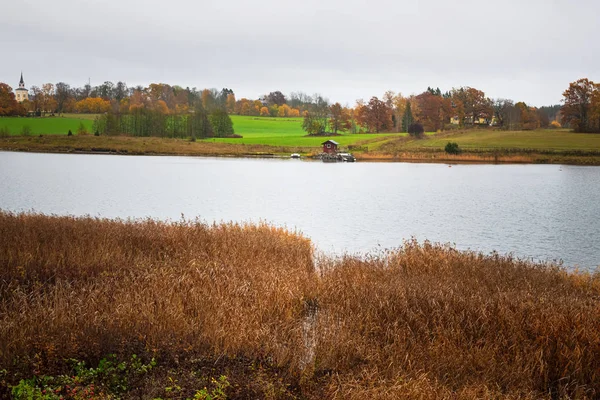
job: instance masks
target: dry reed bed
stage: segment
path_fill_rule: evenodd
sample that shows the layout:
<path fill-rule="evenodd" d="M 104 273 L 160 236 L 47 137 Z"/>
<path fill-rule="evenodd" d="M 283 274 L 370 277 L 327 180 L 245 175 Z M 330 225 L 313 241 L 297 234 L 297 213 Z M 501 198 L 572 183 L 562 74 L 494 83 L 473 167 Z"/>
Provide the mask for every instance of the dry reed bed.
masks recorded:
<path fill-rule="evenodd" d="M 200 355 L 220 359 L 234 356 L 266 361 L 287 371 L 287 381 L 312 398 L 522 398 L 561 397 L 594 398 L 600 394 L 600 279 L 594 275 L 570 274 L 556 267 L 530 264 L 502 256 L 459 252 L 449 247 L 408 242 L 399 250 L 380 257 L 323 259 L 315 272 L 310 241 L 291 233 L 264 225 L 208 225 L 197 222 L 161 223 L 149 220 L 134 222 L 7 213 L 0 212 L 0 366 L 14 376 L 61 371 L 67 357 L 92 362 L 109 353 L 153 355 L 168 363 Z"/>

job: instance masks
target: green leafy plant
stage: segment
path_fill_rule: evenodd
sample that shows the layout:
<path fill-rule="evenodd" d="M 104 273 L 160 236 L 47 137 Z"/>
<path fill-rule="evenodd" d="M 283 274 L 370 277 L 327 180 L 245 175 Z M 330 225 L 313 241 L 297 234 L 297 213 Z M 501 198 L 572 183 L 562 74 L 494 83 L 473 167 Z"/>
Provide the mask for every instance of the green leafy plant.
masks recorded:
<path fill-rule="evenodd" d="M 454 142 L 448 142 L 445 147 L 445 152 L 449 154 L 459 154 L 461 153 L 461 149 L 459 147 L 458 143 Z"/>
<path fill-rule="evenodd" d="M 231 386 L 226 376 L 222 375 L 217 379 L 211 377 L 211 383 L 213 387 L 211 390 L 207 389 L 206 387 L 196 392 L 192 400 L 224 400 L 228 398 L 225 392 L 227 388 Z"/>
<path fill-rule="evenodd" d="M 61 375 L 56 377 L 48 376 L 42 376 L 20 381 L 18 385 L 12 387 L 11 394 L 15 400 L 54 400 L 64 398 L 89 399 L 108 394 L 116 395 L 127 392 L 130 385 L 130 379 L 147 373 L 157 364 L 154 358 L 148 363 L 144 363 L 137 355 L 133 355 L 129 361 L 118 361 L 115 355 L 110 355 L 101 360 L 96 368 L 90 368 L 86 366 L 85 362 L 73 359 L 69 360 L 73 372 L 69 375 Z"/>

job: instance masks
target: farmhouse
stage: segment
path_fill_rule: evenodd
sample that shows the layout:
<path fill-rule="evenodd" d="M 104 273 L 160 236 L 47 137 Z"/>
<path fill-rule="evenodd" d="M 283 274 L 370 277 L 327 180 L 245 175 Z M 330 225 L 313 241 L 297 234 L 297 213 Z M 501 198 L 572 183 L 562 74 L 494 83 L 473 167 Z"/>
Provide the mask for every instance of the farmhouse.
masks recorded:
<path fill-rule="evenodd" d="M 15 90 L 15 94 L 16 100 L 20 103 L 26 100 L 28 100 L 28 91 L 25 87 L 23 78 L 23 74 L 21 72 L 21 76 L 19 84 L 19 88 Z"/>
<path fill-rule="evenodd" d="M 324 153 L 333 154 L 337 153 L 337 151 L 339 143 L 338 143 L 333 140 L 328 140 L 322 143 L 323 147 L 323 151 Z"/>

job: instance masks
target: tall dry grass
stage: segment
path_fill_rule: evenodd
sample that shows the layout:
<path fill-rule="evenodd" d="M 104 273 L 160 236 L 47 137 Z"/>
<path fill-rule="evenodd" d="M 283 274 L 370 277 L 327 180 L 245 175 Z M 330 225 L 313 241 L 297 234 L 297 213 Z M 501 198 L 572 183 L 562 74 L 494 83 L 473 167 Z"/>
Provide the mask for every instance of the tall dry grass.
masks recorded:
<path fill-rule="evenodd" d="M 323 258 L 314 270 L 311 242 L 297 235 L 264 225 L 208 225 L 197 222 L 162 223 L 149 220 L 136 222 L 0 213 L 0 370 L 7 369 L 14 378 L 33 373 L 53 373 L 63 368 L 67 357 L 93 362 L 109 353 L 155 355 L 169 363 L 200 355 L 222 360 L 231 357 L 266 361 L 287 371 L 286 380 L 305 398 L 597 398 L 600 394 L 600 279 L 592 275 L 568 273 L 557 267 L 531 264 L 503 256 L 460 252 L 445 246 L 408 242 L 400 249 L 379 257 Z"/>
<path fill-rule="evenodd" d="M 310 241 L 266 225 L 246 226 L 232 224 L 208 226 L 200 223 L 184 223 L 168 224 L 151 221 L 131 222 L 51 217 L 1 213 L 0 218 L 0 258 L 2 262 L 0 280 L 0 369 L 18 361 L 17 365 L 45 371 L 52 369 L 65 358 L 94 360 L 111 353 L 157 353 L 163 357 L 176 358 L 198 350 L 218 355 L 244 355 L 248 357 L 272 357 L 277 364 L 296 365 L 302 338 L 300 323 L 304 311 L 303 296 L 311 292 L 314 278 Z"/>

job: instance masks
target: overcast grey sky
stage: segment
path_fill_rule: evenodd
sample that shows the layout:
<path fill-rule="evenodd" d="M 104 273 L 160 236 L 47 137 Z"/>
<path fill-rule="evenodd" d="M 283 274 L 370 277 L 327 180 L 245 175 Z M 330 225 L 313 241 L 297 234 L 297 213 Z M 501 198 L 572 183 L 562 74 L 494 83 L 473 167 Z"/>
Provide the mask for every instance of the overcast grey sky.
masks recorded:
<path fill-rule="evenodd" d="M 382 95 L 387 90 L 418 95 L 429 86 L 440 87 L 443 91 L 460 86 L 472 86 L 484 91 L 491 98 L 503 97 L 537 106 L 558 103 L 569 83 L 584 76 L 600 82 L 600 0 L 594 0 L 456 0 L 399 1 L 395 0 L 309 0 L 290 2 L 283 0 L 246 1 L 242 0 L 55 0 L 51 2 L 27 0 L 0 0 L 0 41 L 1 45 L 0 80 L 16 88 L 21 69 L 28 86 L 63 81 L 80 87 L 90 78 L 93 86 L 106 81 L 124 81 L 130 86 L 160 82 L 200 88 L 232 88 L 238 97 L 255 98 L 270 91 L 320 93 L 332 100 L 353 105 L 356 99 Z"/>

